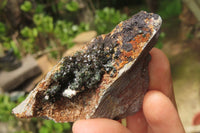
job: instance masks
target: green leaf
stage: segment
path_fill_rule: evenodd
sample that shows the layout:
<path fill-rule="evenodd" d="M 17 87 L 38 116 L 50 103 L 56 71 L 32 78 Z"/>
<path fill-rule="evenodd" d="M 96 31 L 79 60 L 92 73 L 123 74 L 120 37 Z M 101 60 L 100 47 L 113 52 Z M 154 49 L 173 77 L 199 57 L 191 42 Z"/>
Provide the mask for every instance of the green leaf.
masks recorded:
<path fill-rule="evenodd" d="M 46 32 L 50 32 L 53 31 L 53 18 L 50 16 L 45 16 L 43 20 L 42 26 L 44 31 Z"/>
<path fill-rule="evenodd" d="M 7 95 L 0 95 L 0 104 L 1 102 L 0 107 L 0 121 L 6 122 L 13 121 L 14 119 L 13 115 L 11 115 L 11 111 L 14 106 L 15 106 L 17 105 L 13 102 L 11 102 L 10 97 Z"/>
<path fill-rule="evenodd" d="M 31 10 L 32 9 L 32 5 L 30 1 L 25 1 L 20 7 L 21 10 L 25 12 L 27 12 Z"/>
<path fill-rule="evenodd" d="M 23 37 L 30 38 L 36 38 L 38 36 L 38 32 L 36 28 L 34 28 L 32 29 L 26 26 L 25 28 L 24 26 L 23 30 L 22 28 L 20 32 Z"/>
<path fill-rule="evenodd" d="M 30 35 L 30 28 L 26 26 L 25 28 L 24 26 L 23 30 L 22 28 L 20 32 L 23 37 L 29 37 Z"/>
<path fill-rule="evenodd" d="M 34 53 L 35 49 L 38 48 L 34 45 L 35 39 L 36 38 L 26 38 L 28 39 L 20 40 L 20 45 L 21 43 L 24 49 L 27 53 Z"/>
<path fill-rule="evenodd" d="M 71 128 L 71 127 L 70 123 L 63 123 L 64 129 L 66 130 L 70 130 Z"/>
<path fill-rule="evenodd" d="M 11 48 L 13 48 L 15 54 L 18 58 L 22 57 L 20 55 L 20 52 L 14 41 L 10 41 Z"/>
<path fill-rule="evenodd" d="M 59 133 L 59 132 L 62 133 L 63 129 L 63 128 L 62 124 L 58 123 L 54 123 L 55 132 L 56 131 Z"/>
<path fill-rule="evenodd" d="M 0 35 L 4 35 L 6 31 L 5 25 L 4 24 L 0 22 Z"/>
<path fill-rule="evenodd" d="M 33 28 L 32 33 L 34 37 L 37 37 L 38 36 L 38 32 L 36 28 Z"/>
<path fill-rule="evenodd" d="M 37 4 L 35 11 L 35 13 L 41 13 L 45 11 L 43 11 L 44 9 L 44 5 L 40 4 Z"/>
<path fill-rule="evenodd" d="M 65 6 L 65 5 L 64 1 L 60 1 L 57 3 L 57 7 L 59 11 L 62 11 L 64 6 Z"/>
<path fill-rule="evenodd" d="M 34 22 L 36 26 L 39 26 L 42 22 L 42 18 L 45 16 L 42 14 L 34 14 L 33 18 L 33 22 Z"/>
<path fill-rule="evenodd" d="M 53 18 L 51 16 L 47 16 L 46 14 L 46 16 L 42 14 L 36 14 L 33 16 L 33 20 L 36 26 L 36 28 L 38 32 L 48 33 L 53 31 L 53 26 L 54 28 L 53 22 Z"/>
<path fill-rule="evenodd" d="M 39 133 L 49 133 L 49 131 L 47 127 L 42 127 L 39 129 Z"/>
<path fill-rule="evenodd" d="M 44 125 L 49 128 L 52 128 L 53 126 L 53 122 L 49 120 L 44 120 Z"/>
<path fill-rule="evenodd" d="M 66 9 L 71 12 L 74 12 L 78 10 L 79 6 L 77 2 L 73 1 L 70 2 L 66 4 Z"/>

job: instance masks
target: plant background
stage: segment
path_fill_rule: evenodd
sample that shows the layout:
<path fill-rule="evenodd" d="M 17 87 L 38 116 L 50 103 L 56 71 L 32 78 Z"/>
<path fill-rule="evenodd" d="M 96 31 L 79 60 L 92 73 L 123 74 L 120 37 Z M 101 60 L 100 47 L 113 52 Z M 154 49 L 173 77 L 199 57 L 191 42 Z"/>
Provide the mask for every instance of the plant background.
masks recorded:
<path fill-rule="evenodd" d="M 136 0 L 132 1 L 128 0 L 65 0 L 42 0 L 44 1 L 36 0 L 0 0 L 0 55 L 3 55 L 3 51 L 6 50 L 13 49 L 16 56 L 20 59 L 29 54 L 33 54 L 37 58 L 38 53 L 46 51 L 51 58 L 59 59 L 65 51 L 74 45 L 73 40 L 75 36 L 82 32 L 92 30 L 97 31 L 98 35 L 109 32 L 113 29 L 115 25 L 141 10 L 158 13 L 163 19 L 163 29 L 156 47 L 162 48 L 164 42 L 168 37 L 168 32 L 164 29 L 168 29 L 181 22 L 178 18 L 182 10 L 182 4 L 181 0 L 153 0 Z M 10 130 L 19 133 L 56 133 L 71 132 L 72 123 L 55 123 L 49 120 L 37 119 L 21 120 L 14 117 L 11 113 L 12 108 L 14 107 L 26 97 L 24 96 L 14 100 L 10 98 L 9 94 L 2 93 L 0 96 L 0 123 L 7 123 Z M 188 36 L 189 39 L 193 37 L 191 33 Z"/>

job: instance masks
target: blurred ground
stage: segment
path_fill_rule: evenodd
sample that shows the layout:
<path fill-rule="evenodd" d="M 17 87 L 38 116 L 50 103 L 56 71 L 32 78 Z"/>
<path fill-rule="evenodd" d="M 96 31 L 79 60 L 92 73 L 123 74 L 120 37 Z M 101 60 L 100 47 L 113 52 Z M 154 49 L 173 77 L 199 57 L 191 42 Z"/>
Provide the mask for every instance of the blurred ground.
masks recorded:
<path fill-rule="evenodd" d="M 193 120 L 194 116 L 199 112 L 200 112 L 200 101 L 199 103 L 200 97 L 199 98 L 200 90 L 200 55 L 200 45 L 198 40 L 188 41 L 182 41 L 178 39 L 177 34 L 175 31 L 171 36 L 164 44 L 163 49 L 162 47 L 163 52 L 167 55 L 170 61 L 172 74 L 173 81 L 175 94 L 177 105 L 181 119 L 186 130 L 189 133 L 188 128 L 191 127 Z"/>
<path fill-rule="evenodd" d="M 200 63 L 199 59 L 197 55 L 199 53 L 196 53 L 191 49 L 188 47 L 184 47 L 184 45 L 190 45 L 186 43 L 186 44 L 178 42 L 178 43 L 170 41 L 171 42 L 166 43 L 166 45 L 163 49 L 163 50 L 168 56 L 171 64 L 172 74 L 174 85 L 175 94 L 180 115 L 185 126 L 186 125 L 191 125 L 192 123 L 192 118 L 195 116 L 193 115 L 199 111 L 200 111 L 199 102 L 199 97 L 200 81 L 199 83 L 200 75 Z"/>

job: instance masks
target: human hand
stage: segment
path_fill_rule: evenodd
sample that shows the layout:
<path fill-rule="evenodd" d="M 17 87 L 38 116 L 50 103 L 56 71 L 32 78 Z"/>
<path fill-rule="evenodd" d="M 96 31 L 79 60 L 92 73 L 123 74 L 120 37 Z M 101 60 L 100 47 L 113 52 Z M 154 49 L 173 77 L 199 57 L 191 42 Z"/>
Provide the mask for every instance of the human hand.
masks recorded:
<path fill-rule="evenodd" d="M 170 66 L 167 58 L 161 50 L 154 48 L 150 52 L 152 58 L 149 64 L 149 72 L 150 80 L 149 89 L 144 98 L 143 104 L 143 108 L 138 112 L 132 116 L 126 117 L 127 127 L 123 126 L 120 122 L 108 119 L 100 119 L 80 120 L 74 123 L 73 128 L 73 133 L 183 133 L 185 132 L 176 109 L 176 105 L 173 90 L 172 80 L 171 77 Z"/>

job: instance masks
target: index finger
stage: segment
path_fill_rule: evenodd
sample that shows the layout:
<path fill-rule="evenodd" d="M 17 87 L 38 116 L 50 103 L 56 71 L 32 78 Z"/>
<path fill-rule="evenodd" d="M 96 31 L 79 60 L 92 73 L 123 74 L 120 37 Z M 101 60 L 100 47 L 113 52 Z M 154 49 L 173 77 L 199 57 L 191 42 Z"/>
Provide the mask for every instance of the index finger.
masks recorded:
<path fill-rule="evenodd" d="M 149 73 L 150 79 L 149 86 L 149 90 L 156 90 L 160 91 L 168 97 L 169 97 L 174 104 L 175 105 L 176 105 L 175 102 L 173 87 L 173 85 L 171 75 L 170 64 L 167 58 L 164 53 L 160 50 L 156 48 L 153 48 L 150 52 L 152 58 L 149 64 Z"/>
<path fill-rule="evenodd" d="M 170 98 L 170 99 L 176 107 L 174 96 L 172 80 L 171 76 L 170 65 L 168 60 L 164 53 L 160 50 L 156 48 L 153 48 L 150 52 L 151 56 L 151 60 L 149 64 L 149 80 L 150 78 L 149 86 L 149 90 L 156 90 L 161 92 L 165 95 Z M 132 132 L 136 132 L 138 133 L 142 132 L 146 132 L 145 126 L 146 128 L 147 126 L 146 120 L 145 118 L 142 109 L 141 111 L 132 116 L 128 116 L 127 119 L 127 126 Z"/>

